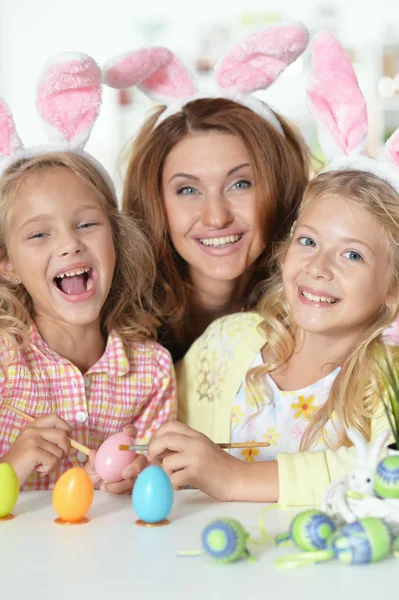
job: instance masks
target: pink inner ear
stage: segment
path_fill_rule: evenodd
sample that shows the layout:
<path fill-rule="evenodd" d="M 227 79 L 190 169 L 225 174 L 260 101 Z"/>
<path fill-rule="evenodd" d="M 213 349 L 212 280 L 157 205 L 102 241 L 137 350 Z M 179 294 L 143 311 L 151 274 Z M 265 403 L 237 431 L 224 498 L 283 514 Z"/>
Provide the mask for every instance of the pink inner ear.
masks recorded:
<path fill-rule="evenodd" d="M 49 66 L 39 83 L 37 95 L 37 105 L 39 113 L 46 122 L 60 132 L 62 136 L 66 141 L 70 142 L 75 138 L 89 133 L 98 115 L 101 102 L 101 71 L 94 61 L 88 57 L 87 59 L 54 64 Z"/>
<path fill-rule="evenodd" d="M 196 92 L 196 87 L 186 67 L 172 54 L 168 62 L 165 66 L 160 68 L 143 81 L 141 85 L 143 89 L 158 96 L 177 100 L 186 98 Z"/>
<path fill-rule="evenodd" d="M 348 155 L 363 142 L 367 134 L 367 111 L 365 99 L 359 87 L 353 67 L 347 54 L 337 40 L 330 33 L 322 33 L 315 36 L 312 46 L 312 70 L 308 85 L 307 93 L 316 117 L 328 131 L 330 136 L 342 151 Z"/>
<path fill-rule="evenodd" d="M 167 64 L 171 54 L 169 50 L 161 48 L 153 48 L 143 49 L 123 55 L 112 60 L 105 65 L 105 81 L 108 86 L 118 89 L 121 89 L 139 85 L 144 80 L 152 73 Z"/>
<path fill-rule="evenodd" d="M 4 156 L 10 156 L 15 151 L 16 147 L 16 142 L 18 139 L 13 118 L 7 105 L 1 98 L 0 101 L 0 154 Z"/>
<path fill-rule="evenodd" d="M 162 47 L 154 47 L 133 52 L 111 61 L 111 65 L 105 68 L 105 82 L 110 86 L 118 89 L 135 85 L 140 85 L 145 92 L 157 99 L 182 99 L 196 92 L 196 87 L 187 69 L 170 50 Z"/>
<path fill-rule="evenodd" d="M 397 129 L 387 142 L 386 146 L 390 158 L 397 168 L 399 168 L 399 129 Z"/>
<path fill-rule="evenodd" d="M 314 113 L 318 121 L 323 123 L 335 143 L 345 155 L 348 155 L 363 142 L 367 133 L 367 112 L 365 106 L 352 109 L 344 103 L 340 104 L 332 104 L 330 98 L 326 98 L 322 93 L 312 92 L 308 91 L 308 96 L 312 104 Z"/>
<path fill-rule="evenodd" d="M 268 87 L 280 74 L 284 69 L 303 53 L 308 43 L 308 34 L 304 26 L 296 24 L 282 24 L 276 25 L 250 35 L 241 43 L 235 46 L 219 64 L 216 69 L 216 79 L 220 88 L 232 88 L 242 93 L 247 93 Z"/>

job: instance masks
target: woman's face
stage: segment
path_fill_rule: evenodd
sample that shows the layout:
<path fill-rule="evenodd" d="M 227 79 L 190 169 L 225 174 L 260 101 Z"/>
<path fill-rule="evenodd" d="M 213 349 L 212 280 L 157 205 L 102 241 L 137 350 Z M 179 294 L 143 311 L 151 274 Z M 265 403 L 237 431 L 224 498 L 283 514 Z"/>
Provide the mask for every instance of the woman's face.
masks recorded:
<path fill-rule="evenodd" d="M 259 221 L 257 217 L 254 181 L 250 158 L 242 140 L 237 136 L 214 131 L 190 133 L 173 148 L 166 159 L 162 175 L 162 193 L 165 204 L 169 233 L 173 244 L 177 251 L 188 264 L 192 281 L 198 284 L 201 280 L 230 281 L 238 279 L 259 256 L 264 248 Z"/>

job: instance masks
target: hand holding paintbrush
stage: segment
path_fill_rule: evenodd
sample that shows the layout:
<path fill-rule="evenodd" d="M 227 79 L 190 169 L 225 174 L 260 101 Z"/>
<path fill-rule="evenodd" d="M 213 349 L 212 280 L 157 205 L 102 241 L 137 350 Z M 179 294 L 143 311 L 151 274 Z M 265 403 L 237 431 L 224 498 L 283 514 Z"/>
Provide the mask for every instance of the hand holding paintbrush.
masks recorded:
<path fill-rule="evenodd" d="M 61 418 L 53 413 L 36 419 L 7 404 L 4 409 L 8 409 L 30 422 L 30 426 L 22 430 L 1 460 L 10 464 L 16 471 L 21 487 L 30 475 L 35 469 L 44 476 L 54 470 L 62 459 L 68 454 L 70 442 L 68 435 L 70 431 L 69 425 Z"/>
<path fill-rule="evenodd" d="M 162 459 L 163 468 L 169 476 L 175 489 L 181 489 L 191 486 L 199 489 L 218 500 L 232 500 L 236 495 L 236 487 L 246 485 L 246 479 L 252 475 L 252 470 L 247 468 L 253 466 L 263 468 L 264 462 L 260 462 L 255 465 L 249 464 L 225 452 L 225 448 L 238 448 L 236 444 L 217 444 L 213 442 L 206 436 L 177 421 L 170 421 L 158 429 L 148 447 L 148 460 Z M 253 457 L 259 454 L 258 446 L 269 446 L 269 442 L 238 444 L 238 447 L 243 447 L 243 457 L 253 461 Z"/>

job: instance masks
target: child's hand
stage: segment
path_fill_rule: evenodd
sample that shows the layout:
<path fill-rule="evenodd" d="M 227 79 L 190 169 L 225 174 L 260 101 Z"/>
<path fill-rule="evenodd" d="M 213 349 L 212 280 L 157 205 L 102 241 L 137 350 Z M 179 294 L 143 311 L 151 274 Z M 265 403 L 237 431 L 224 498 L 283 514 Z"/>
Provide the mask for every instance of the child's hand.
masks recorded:
<path fill-rule="evenodd" d="M 15 441 L 7 452 L 2 458 L 2 462 L 7 462 L 13 467 L 18 477 L 21 486 L 25 483 L 30 474 L 35 470 L 42 474 L 47 474 L 54 470 L 58 465 L 61 459 L 67 456 L 70 446 L 70 441 L 68 436 L 70 433 L 70 426 L 61 418 L 55 414 L 51 414 L 37 419 L 22 429 Z"/>
<path fill-rule="evenodd" d="M 163 459 L 162 464 L 163 468 L 170 477 L 173 487 L 178 490 L 187 485 L 192 485 L 218 500 L 227 501 L 232 498 L 233 489 L 237 486 L 241 461 L 231 456 L 222 450 L 206 436 L 177 421 L 171 421 L 159 428 L 149 446 L 148 457 L 152 462 L 157 456 Z"/>

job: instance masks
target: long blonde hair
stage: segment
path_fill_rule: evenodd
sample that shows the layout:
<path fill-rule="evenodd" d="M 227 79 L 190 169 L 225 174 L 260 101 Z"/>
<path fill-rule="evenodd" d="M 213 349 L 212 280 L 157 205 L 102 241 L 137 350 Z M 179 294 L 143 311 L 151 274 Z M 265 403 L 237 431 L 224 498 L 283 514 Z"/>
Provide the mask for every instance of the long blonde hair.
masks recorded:
<path fill-rule="evenodd" d="M 322 435 L 325 424 L 336 414 L 333 424 L 339 423 L 334 442 L 330 446 L 334 448 L 350 444 L 343 427 L 355 427 L 369 440 L 371 435 L 371 418 L 377 407 L 379 390 L 378 353 L 381 344 L 380 335 L 384 329 L 398 317 L 399 297 L 399 195 L 391 186 L 373 174 L 357 171 L 331 171 L 318 176 L 310 182 L 305 191 L 304 198 L 299 211 L 299 218 L 311 203 L 338 195 L 347 199 L 370 213 L 379 223 L 386 237 L 390 254 L 389 279 L 389 293 L 396 300 L 390 308 L 383 306 L 342 364 L 327 401 L 313 417 L 301 440 L 300 450 L 309 449 Z M 256 389 L 265 373 L 271 373 L 283 365 L 291 356 L 294 350 L 297 327 L 293 320 L 283 292 L 282 275 L 282 263 L 290 244 L 290 237 L 275 251 L 273 274 L 264 287 L 264 293 L 258 305 L 258 310 L 264 320 L 260 326 L 265 334 L 267 342 L 263 350 L 264 365 L 253 369 L 247 374 L 247 382 L 250 389 Z M 390 348 L 391 354 L 397 354 L 396 349 Z"/>
<path fill-rule="evenodd" d="M 118 333 L 126 343 L 155 336 L 158 322 L 151 313 L 153 283 L 155 276 L 155 264 L 148 240 L 136 221 L 122 214 L 119 210 L 113 192 L 103 177 L 88 159 L 70 152 L 57 152 L 15 162 L 0 178 L 0 262 L 7 259 L 7 237 L 9 233 L 9 225 L 14 203 L 23 183 L 34 175 L 43 174 L 50 169 L 67 168 L 94 189 L 104 206 L 111 224 L 116 257 L 116 264 L 110 291 L 101 312 L 102 331 L 106 334 L 113 330 Z M 0 276 L 0 336 L 14 358 L 19 349 L 27 343 L 33 307 L 32 300 L 23 285 L 16 285 Z"/>

